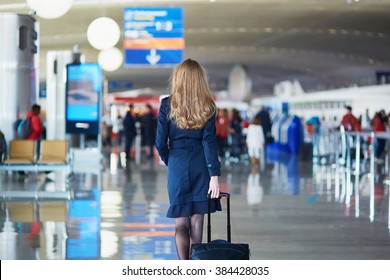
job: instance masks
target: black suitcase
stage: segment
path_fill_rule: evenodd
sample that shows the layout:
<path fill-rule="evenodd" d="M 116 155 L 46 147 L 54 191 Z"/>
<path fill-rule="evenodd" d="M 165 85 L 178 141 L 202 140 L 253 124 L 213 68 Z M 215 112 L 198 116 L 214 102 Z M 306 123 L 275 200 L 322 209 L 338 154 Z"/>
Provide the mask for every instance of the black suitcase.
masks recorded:
<path fill-rule="evenodd" d="M 227 197 L 227 240 L 215 240 L 211 241 L 211 215 L 209 210 L 208 213 L 207 236 L 207 243 L 192 244 L 190 252 L 190 260 L 249 260 L 250 255 L 249 246 L 248 244 L 240 243 L 231 243 L 231 236 L 230 213 L 230 193 L 221 193 L 220 197 Z M 209 197 L 208 202 L 209 208 L 210 210 L 210 203 L 211 199 Z"/>

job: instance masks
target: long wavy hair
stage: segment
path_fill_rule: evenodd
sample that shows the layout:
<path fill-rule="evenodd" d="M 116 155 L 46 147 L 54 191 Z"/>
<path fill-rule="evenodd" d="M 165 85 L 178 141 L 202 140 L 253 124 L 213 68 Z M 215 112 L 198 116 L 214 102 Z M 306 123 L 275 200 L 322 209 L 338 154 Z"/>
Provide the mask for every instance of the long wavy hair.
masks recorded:
<path fill-rule="evenodd" d="M 171 108 L 169 118 L 174 121 L 179 128 L 184 129 L 197 129 L 202 128 L 212 115 L 216 115 L 216 105 L 208 85 L 207 74 L 206 70 L 197 62 L 191 59 L 187 59 L 175 67 L 170 78 L 170 87 L 171 95 L 170 102 Z"/>

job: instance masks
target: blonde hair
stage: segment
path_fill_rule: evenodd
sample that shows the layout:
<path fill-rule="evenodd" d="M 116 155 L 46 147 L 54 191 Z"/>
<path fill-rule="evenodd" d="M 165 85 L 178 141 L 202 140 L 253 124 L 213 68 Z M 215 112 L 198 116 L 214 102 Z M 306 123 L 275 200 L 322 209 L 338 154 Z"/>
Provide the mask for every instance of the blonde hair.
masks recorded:
<path fill-rule="evenodd" d="M 169 118 L 174 121 L 179 128 L 184 129 L 197 129 L 202 128 L 212 115 L 216 115 L 216 106 L 211 92 L 209 88 L 207 77 L 207 73 L 203 67 L 197 62 L 191 59 L 187 59 L 175 67 L 170 78 L 171 95 L 170 102 L 171 108 Z"/>

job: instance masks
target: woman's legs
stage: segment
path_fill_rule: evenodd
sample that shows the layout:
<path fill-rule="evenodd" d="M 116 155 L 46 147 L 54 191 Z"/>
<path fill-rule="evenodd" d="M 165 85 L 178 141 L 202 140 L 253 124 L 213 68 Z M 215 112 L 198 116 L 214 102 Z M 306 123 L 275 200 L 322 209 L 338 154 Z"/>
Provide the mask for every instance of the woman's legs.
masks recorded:
<path fill-rule="evenodd" d="M 204 214 L 195 214 L 190 217 L 180 217 L 175 219 L 176 226 L 175 233 L 175 239 L 178 256 L 180 260 L 188 260 L 189 256 L 190 244 L 202 243 L 203 229 Z"/>
<path fill-rule="evenodd" d="M 190 217 L 191 230 L 190 231 L 190 240 L 191 244 L 201 243 L 202 241 L 203 231 L 203 227 L 204 215 L 202 214 L 195 214 Z"/>
<path fill-rule="evenodd" d="M 188 260 L 189 258 L 190 235 L 190 218 L 188 217 L 179 217 L 175 219 L 176 228 L 175 231 L 175 237 L 176 247 L 179 259 L 182 260 Z"/>

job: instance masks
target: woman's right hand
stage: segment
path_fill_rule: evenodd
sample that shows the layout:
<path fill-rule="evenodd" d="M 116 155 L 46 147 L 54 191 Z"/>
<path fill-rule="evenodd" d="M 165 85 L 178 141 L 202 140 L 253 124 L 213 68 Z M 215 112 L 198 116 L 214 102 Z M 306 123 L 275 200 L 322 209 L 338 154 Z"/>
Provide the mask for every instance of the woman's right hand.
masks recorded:
<path fill-rule="evenodd" d="M 219 198 L 220 192 L 220 185 L 218 180 L 218 176 L 212 176 L 210 180 L 208 194 L 210 194 L 210 197 L 213 198 Z"/>

